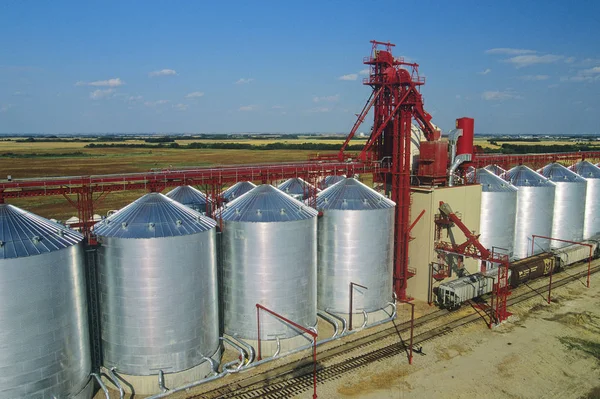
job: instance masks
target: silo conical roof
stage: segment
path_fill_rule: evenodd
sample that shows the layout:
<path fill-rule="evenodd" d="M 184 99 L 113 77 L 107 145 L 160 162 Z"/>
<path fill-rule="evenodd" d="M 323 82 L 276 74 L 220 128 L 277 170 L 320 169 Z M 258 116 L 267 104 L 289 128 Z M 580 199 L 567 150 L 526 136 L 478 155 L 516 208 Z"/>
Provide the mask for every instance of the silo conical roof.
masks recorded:
<path fill-rule="evenodd" d="M 187 185 L 183 185 L 175 188 L 166 194 L 166 196 L 182 204 L 187 205 L 191 204 L 204 205 L 206 204 L 206 195 L 199 190 L 193 187 Z"/>
<path fill-rule="evenodd" d="M 227 204 L 223 210 L 221 216 L 224 221 L 249 222 L 279 222 L 301 220 L 312 218 L 317 216 L 317 211 L 307 206 L 303 203 L 291 197 L 279 189 L 267 184 L 256 187 L 241 197 Z"/>
<path fill-rule="evenodd" d="M 482 192 L 514 192 L 519 190 L 515 186 L 499 177 L 491 171 L 485 168 L 477 170 L 474 178 L 476 182 L 482 185 Z"/>
<path fill-rule="evenodd" d="M 199 233 L 210 230 L 216 226 L 216 221 L 204 216 L 180 203 L 175 201 L 160 193 L 148 193 L 94 226 L 94 231 L 96 235 L 104 237 L 127 238 L 138 239 L 180 236 Z"/>
<path fill-rule="evenodd" d="M 585 179 L 568 169 L 562 165 L 557 163 L 550 163 L 538 171 L 540 174 L 554 182 L 585 183 Z"/>
<path fill-rule="evenodd" d="M 224 199 L 228 201 L 232 201 L 256 187 L 254 183 L 247 181 L 241 181 L 243 182 L 238 182 L 224 191 L 222 195 Z"/>
<path fill-rule="evenodd" d="M 554 183 L 535 171 L 524 165 L 520 165 L 514 167 L 503 174 L 503 178 L 510 182 L 512 184 L 517 187 L 545 187 L 554 186 Z"/>
<path fill-rule="evenodd" d="M 584 160 L 579 162 L 572 166 L 568 169 L 585 178 L 590 179 L 600 179 L 600 168 L 597 166 L 589 162 Z"/>
<path fill-rule="evenodd" d="M 291 178 L 280 184 L 277 188 L 286 193 L 292 195 L 303 195 L 308 193 L 312 190 L 313 193 L 316 189 L 317 190 L 314 186 L 300 178 Z"/>
<path fill-rule="evenodd" d="M 322 189 L 326 189 L 332 185 L 337 183 L 345 179 L 347 177 L 343 175 L 328 175 L 330 176 L 326 176 L 321 182 L 320 185 Z"/>
<path fill-rule="evenodd" d="M 317 195 L 317 209 L 342 210 L 366 210 L 392 208 L 396 205 L 394 202 L 379 193 L 353 178 L 349 178 L 343 180 L 336 184 L 329 187 Z"/>
<path fill-rule="evenodd" d="M 23 257 L 35 255 L 57 251 L 75 245 L 83 240 L 83 235 L 76 231 L 67 228 L 59 224 L 9 204 L 0 204 L 0 259 L 7 259 Z"/>
<path fill-rule="evenodd" d="M 491 172 L 497 176 L 499 176 L 506 172 L 506 170 L 499 166 L 495 164 L 491 164 L 493 165 L 488 165 L 484 167 L 484 169 Z"/>

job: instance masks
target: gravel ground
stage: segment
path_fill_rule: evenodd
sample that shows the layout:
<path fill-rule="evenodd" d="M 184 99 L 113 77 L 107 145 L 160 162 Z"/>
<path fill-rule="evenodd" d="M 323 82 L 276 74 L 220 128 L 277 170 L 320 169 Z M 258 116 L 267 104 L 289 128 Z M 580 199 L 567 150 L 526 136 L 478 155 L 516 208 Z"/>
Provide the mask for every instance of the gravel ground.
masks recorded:
<path fill-rule="evenodd" d="M 319 398 L 487 398 L 600 398 L 600 275 L 594 275 L 591 281 L 591 288 L 587 289 L 581 282 L 573 282 L 554 291 L 553 302 L 549 305 L 539 296 L 510 308 L 514 315 L 506 322 L 490 331 L 483 322 L 466 326 L 423 345 L 424 355 L 415 354 L 413 365 L 408 365 L 406 355 L 380 361 L 318 386 Z M 403 322 L 407 315 L 403 312 L 399 315 Z M 297 397 L 310 397 L 308 393 Z M 391 342 L 385 339 L 382 344 Z"/>

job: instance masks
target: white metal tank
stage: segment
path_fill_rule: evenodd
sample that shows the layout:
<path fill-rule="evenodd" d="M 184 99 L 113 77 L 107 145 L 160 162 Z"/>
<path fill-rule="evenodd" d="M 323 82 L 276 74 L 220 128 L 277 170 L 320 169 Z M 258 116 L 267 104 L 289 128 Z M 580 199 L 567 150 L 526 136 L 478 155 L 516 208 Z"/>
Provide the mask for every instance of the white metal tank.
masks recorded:
<path fill-rule="evenodd" d="M 94 230 L 101 245 L 98 251 L 98 263 L 103 364 L 107 368 L 116 367 L 120 376 L 156 376 L 160 369 L 165 373 L 167 384 L 176 380 L 180 384 L 202 378 L 204 367 L 210 368 L 205 358 L 213 356 L 219 347 L 219 334 L 215 221 L 159 193 L 149 193 L 96 225 Z M 140 394 L 156 393 L 158 389 L 157 379 L 153 378 L 150 383 L 138 379 L 123 377 Z"/>
<path fill-rule="evenodd" d="M 205 214 L 207 207 L 207 202 L 206 195 L 199 190 L 193 187 L 187 185 L 183 185 L 175 188 L 166 194 L 166 196 L 200 213 Z"/>
<path fill-rule="evenodd" d="M 8 204 L 0 204 L 0 370 L 0 398 L 92 398 L 92 387 L 90 383 L 91 363 L 82 234 Z"/>
<path fill-rule="evenodd" d="M 317 209 L 323 214 L 318 220 L 318 308 L 336 313 L 348 314 L 350 305 L 349 298 L 350 282 L 366 286 L 367 290 L 357 289 L 353 294 L 353 311 L 360 310 L 371 312 L 384 308 L 392 299 L 393 247 L 394 213 L 395 203 L 353 178 L 348 178 L 319 193 L 317 200 Z"/>
<path fill-rule="evenodd" d="M 270 185 L 260 185 L 236 200 L 228 204 L 222 212 L 223 228 L 222 282 L 223 290 L 224 325 L 225 333 L 242 339 L 257 340 L 257 313 L 256 304 L 260 304 L 305 327 L 316 326 L 316 313 L 317 211 L 294 199 L 280 190 Z M 297 336 L 299 332 L 277 319 L 264 314 L 261 320 L 261 340 L 285 339 Z"/>
<path fill-rule="evenodd" d="M 222 196 L 226 202 L 232 201 L 256 187 L 254 183 L 247 181 L 241 181 L 243 182 L 238 182 L 233 185 L 223 192 Z"/>
<path fill-rule="evenodd" d="M 532 235 L 551 236 L 552 228 L 555 188 L 555 184 L 523 164 L 510 169 L 502 177 L 518 188 L 516 220 L 515 225 L 514 251 L 513 256 L 517 259 L 525 258 L 531 255 Z M 550 240 L 535 238 L 533 253 L 535 254 L 550 250 Z"/>
<path fill-rule="evenodd" d="M 296 199 L 301 201 L 310 197 L 316 194 L 319 190 L 315 187 L 309 183 L 300 178 L 290 178 L 279 185 L 278 188 L 282 191 Z"/>
<path fill-rule="evenodd" d="M 582 161 L 568 168 L 587 180 L 587 184 L 585 208 L 585 218 L 583 235 L 583 239 L 586 240 L 591 238 L 596 235 L 600 234 L 600 168 L 587 161 Z"/>
<path fill-rule="evenodd" d="M 321 181 L 319 185 L 321 190 L 323 190 L 345 179 L 347 177 L 343 175 L 330 175 L 328 176 L 327 176 Z"/>
<path fill-rule="evenodd" d="M 517 208 L 517 187 L 499 177 L 491 171 L 485 168 L 477 170 L 475 179 L 482 187 L 482 191 L 480 221 L 480 241 L 483 246 L 489 249 L 503 254 L 507 254 L 509 258 L 513 256 L 513 250 L 515 234 L 515 228 Z"/>
<path fill-rule="evenodd" d="M 585 217 L 585 207 L 587 184 L 585 179 L 558 163 L 552 163 L 547 165 L 539 171 L 542 175 L 554 182 L 556 186 L 554 208 L 553 224 L 551 237 L 565 240 L 576 241 L 578 242 L 583 240 L 583 232 Z M 552 240 L 550 244 L 552 248 L 560 248 L 569 245 L 568 243 Z"/>

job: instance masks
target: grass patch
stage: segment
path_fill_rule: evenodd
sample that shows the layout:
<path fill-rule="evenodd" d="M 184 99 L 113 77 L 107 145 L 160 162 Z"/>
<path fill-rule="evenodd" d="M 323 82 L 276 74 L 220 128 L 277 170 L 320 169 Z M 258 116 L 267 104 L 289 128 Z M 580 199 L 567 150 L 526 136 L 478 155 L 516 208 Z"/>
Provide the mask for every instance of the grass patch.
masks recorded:
<path fill-rule="evenodd" d="M 585 353 L 593 357 L 600 363 L 600 343 L 579 338 L 575 337 L 560 337 L 559 340 L 567 349 L 572 350 L 577 350 L 581 352 Z"/>

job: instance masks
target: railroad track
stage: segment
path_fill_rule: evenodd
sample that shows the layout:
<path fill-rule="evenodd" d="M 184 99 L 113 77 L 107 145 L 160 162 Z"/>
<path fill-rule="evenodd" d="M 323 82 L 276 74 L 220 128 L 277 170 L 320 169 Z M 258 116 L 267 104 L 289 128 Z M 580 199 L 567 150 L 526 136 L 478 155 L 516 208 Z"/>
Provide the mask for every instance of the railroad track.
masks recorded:
<path fill-rule="evenodd" d="M 290 398 L 312 389 L 313 383 L 313 367 L 312 362 L 307 362 L 299 366 L 295 365 L 282 366 L 268 377 L 263 374 L 259 374 L 248 379 L 209 392 L 189 397 L 196 399 L 243 399 L 266 398 L 271 399 Z M 402 341 L 391 344 L 381 348 L 369 351 L 329 365 L 322 364 L 335 358 L 365 347 L 383 338 L 408 330 L 410 326 L 409 322 L 382 330 L 375 334 L 348 343 L 319 354 L 319 363 L 317 367 L 319 383 L 340 378 L 346 373 L 366 366 L 372 363 L 396 356 L 408 350 L 408 343 Z M 433 328 L 414 336 L 413 344 L 420 344 L 449 333 L 459 328 L 482 319 L 486 314 L 476 312 Z M 548 283 L 534 289 L 510 297 L 507 302 L 508 307 L 520 303 L 539 295 L 542 290 L 547 289 Z M 414 320 L 414 328 L 420 327 L 451 313 L 439 310 Z M 552 284 L 553 288 L 557 288 L 587 276 L 587 269 L 558 280 L 554 280 Z M 600 272 L 600 265 L 591 269 L 592 274 Z"/>

